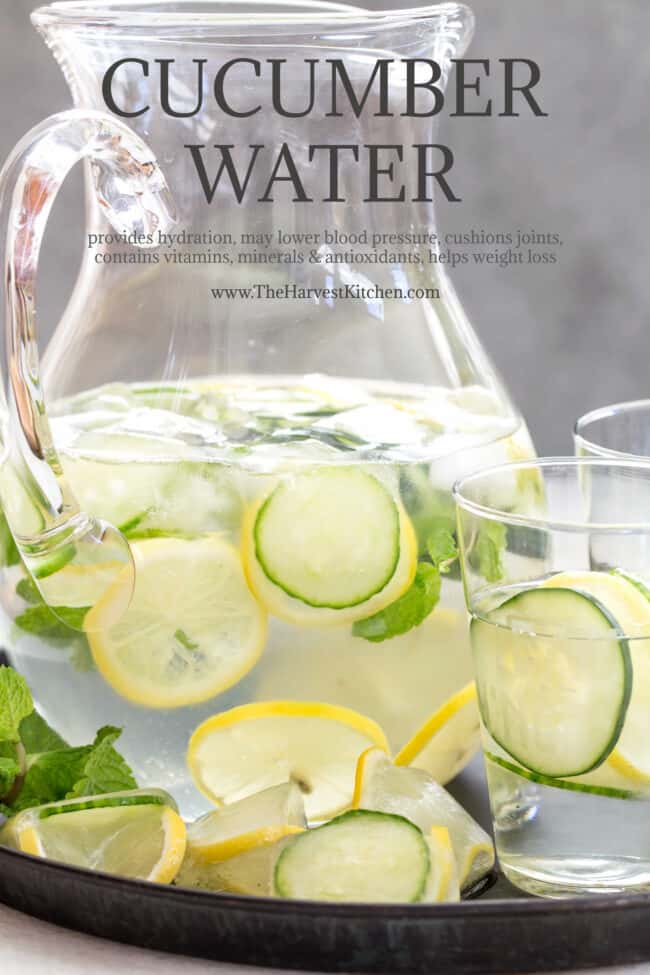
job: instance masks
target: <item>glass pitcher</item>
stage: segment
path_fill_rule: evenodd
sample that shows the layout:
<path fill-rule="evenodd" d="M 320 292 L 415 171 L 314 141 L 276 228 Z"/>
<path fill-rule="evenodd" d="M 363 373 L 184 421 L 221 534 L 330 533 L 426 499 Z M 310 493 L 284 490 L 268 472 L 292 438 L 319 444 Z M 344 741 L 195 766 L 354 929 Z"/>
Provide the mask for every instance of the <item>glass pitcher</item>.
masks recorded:
<path fill-rule="evenodd" d="M 440 66 L 439 90 L 473 33 L 472 13 L 456 2 L 392 12 L 287 0 L 116 2 L 55 3 L 31 15 L 73 90 L 75 109 L 45 122 L 26 137 L 4 168 L 3 187 L 8 317 L 1 496 L 5 516 L 1 639 L 12 664 L 26 676 L 44 715 L 70 743 L 87 742 L 101 723 L 123 727 L 121 749 L 141 785 L 169 788 L 188 817 L 286 780 L 299 783 L 310 821 L 321 821 L 351 802 L 356 758 L 375 744 L 447 781 L 461 769 L 479 744 L 465 612 L 453 547 L 452 483 L 475 466 L 531 456 L 528 434 L 470 326 L 438 256 L 432 188 L 444 200 L 444 150 L 432 138 L 430 58 Z M 76 287 L 39 368 L 35 330 L 34 281 L 39 248 L 51 202 L 70 167 L 82 158 L 86 167 L 86 248 Z M 410 83 L 415 111 L 402 115 Z"/>

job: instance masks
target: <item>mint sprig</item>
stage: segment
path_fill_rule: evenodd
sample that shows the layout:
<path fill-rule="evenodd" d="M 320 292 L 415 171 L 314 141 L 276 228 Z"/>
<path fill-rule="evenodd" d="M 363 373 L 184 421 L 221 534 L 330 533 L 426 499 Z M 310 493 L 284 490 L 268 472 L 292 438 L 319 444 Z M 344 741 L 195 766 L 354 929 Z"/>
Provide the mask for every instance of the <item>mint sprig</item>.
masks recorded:
<path fill-rule="evenodd" d="M 398 599 L 382 610 L 353 624 L 353 635 L 374 642 L 380 642 L 403 634 L 420 625 L 430 614 L 439 602 L 442 582 L 441 576 L 446 573 L 458 554 L 455 539 L 445 519 L 432 523 L 432 528 L 426 545 L 428 560 L 419 561 L 413 582 L 407 591 Z"/>
<path fill-rule="evenodd" d="M 110 726 L 100 729 L 91 745 L 71 747 L 55 732 L 35 709 L 30 691 L 23 677 L 9 667 L 0 667 L 0 811 L 8 816 L 25 809 L 51 802 L 137 788 L 137 784 L 130 768 L 113 746 L 121 733 L 121 729 Z"/>

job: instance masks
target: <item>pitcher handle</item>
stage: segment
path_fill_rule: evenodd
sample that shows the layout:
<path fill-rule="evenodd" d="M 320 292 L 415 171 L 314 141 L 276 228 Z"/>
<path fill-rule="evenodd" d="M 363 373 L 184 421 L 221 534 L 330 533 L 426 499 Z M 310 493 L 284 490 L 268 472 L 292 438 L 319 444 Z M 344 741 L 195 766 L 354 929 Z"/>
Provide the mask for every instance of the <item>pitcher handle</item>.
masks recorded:
<path fill-rule="evenodd" d="M 57 601 L 51 582 L 57 572 L 68 565 L 83 568 L 89 606 L 94 605 L 119 576 L 124 599 L 115 602 L 117 615 L 125 610 L 132 596 L 134 569 L 128 542 L 116 527 L 81 510 L 66 479 L 52 437 L 41 386 L 36 334 L 35 282 L 39 253 L 50 210 L 60 187 L 71 168 L 82 159 L 88 160 L 95 192 L 102 209 L 116 232 L 145 234 L 168 228 L 174 222 L 173 203 L 163 176 L 150 150 L 126 125 L 100 112 L 74 110 L 52 116 L 32 129 L 10 155 L 0 175 L 0 230 L 6 229 L 4 268 L 6 288 L 5 346 L 3 364 L 6 375 L 0 394 L 0 502 L 16 546 L 43 599 L 58 617 Z"/>

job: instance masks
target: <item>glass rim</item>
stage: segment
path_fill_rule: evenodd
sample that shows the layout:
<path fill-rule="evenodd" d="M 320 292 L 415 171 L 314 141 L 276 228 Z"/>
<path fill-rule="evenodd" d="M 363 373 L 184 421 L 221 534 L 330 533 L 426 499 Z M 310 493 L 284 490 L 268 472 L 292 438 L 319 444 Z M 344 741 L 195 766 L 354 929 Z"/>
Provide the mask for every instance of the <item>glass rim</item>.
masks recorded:
<path fill-rule="evenodd" d="M 467 485 L 500 473 L 557 468 L 569 470 L 592 468 L 607 470 L 626 470 L 632 472 L 645 472 L 650 483 L 650 458 L 630 459 L 614 459 L 587 457 L 553 456 L 496 465 L 478 470 L 457 480 L 453 486 L 452 493 L 457 506 L 473 514 L 509 525 L 551 531 L 576 533 L 589 532 L 600 534 L 650 534 L 650 513 L 647 521 L 611 522 L 598 522 L 521 514 L 472 500 L 463 493 Z"/>
<path fill-rule="evenodd" d="M 331 29 L 345 31 L 356 25 L 361 28 L 390 29 L 442 16 L 461 17 L 473 25 L 474 18 L 471 10 L 465 3 L 449 0 L 412 7 L 375 10 L 328 0 L 56 0 L 49 4 L 35 8 L 30 15 L 35 26 L 43 29 L 55 26 L 65 26 L 121 28 L 174 28 L 179 34 L 194 33 L 202 27 L 240 26 L 245 32 L 256 26 L 282 24 L 296 28 L 312 24 L 331 25 Z"/>
<path fill-rule="evenodd" d="M 614 459 L 618 458 L 622 459 L 626 458 L 635 462 L 642 462 L 650 460 L 650 455 L 644 454 L 638 454 L 631 451 L 620 450 L 605 446 L 585 436 L 583 432 L 590 424 L 626 413 L 642 412 L 644 410 L 650 411 L 650 398 L 619 402 L 596 408 L 580 416 L 575 422 L 573 429 L 574 440 L 587 448 L 598 452 L 605 457 Z"/>

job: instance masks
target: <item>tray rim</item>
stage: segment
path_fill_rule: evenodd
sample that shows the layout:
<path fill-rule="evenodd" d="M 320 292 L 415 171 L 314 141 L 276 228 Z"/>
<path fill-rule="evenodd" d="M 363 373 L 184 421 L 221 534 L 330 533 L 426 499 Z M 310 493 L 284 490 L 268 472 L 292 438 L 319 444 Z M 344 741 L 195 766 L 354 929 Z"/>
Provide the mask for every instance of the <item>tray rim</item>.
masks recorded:
<path fill-rule="evenodd" d="M 455 903 L 427 904 L 393 904 L 319 901 L 230 894 L 145 881 L 88 869 L 43 858 L 0 846 L 0 864 L 4 858 L 26 863 L 45 873 L 53 873 L 112 889 L 124 887 L 131 892 L 166 899 L 195 900 L 204 904 L 215 902 L 225 909 L 262 913 L 281 918 L 290 913 L 310 917 L 321 918 L 325 915 L 334 919 L 402 921 L 411 918 L 415 921 L 442 918 L 450 920 L 467 917 L 512 914 L 534 917 L 618 912 L 646 907 L 650 913 L 650 893 L 586 895 L 580 897 L 552 898 L 535 897 L 485 898 L 478 896 Z M 11 905 L 0 897 L 0 903 Z"/>
<path fill-rule="evenodd" d="M 116 942 L 185 957 L 301 973 L 328 972 L 337 975 L 427 975 L 437 971 L 449 975 L 528 975 L 532 972 L 563 972 L 650 961 L 650 894 L 598 895 L 562 900 L 510 897 L 476 899 L 454 904 L 424 905 L 339 903 L 291 900 L 224 894 L 128 879 L 46 860 L 9 849 L 0 849 L 0 903 L 60 927 Z"/>

